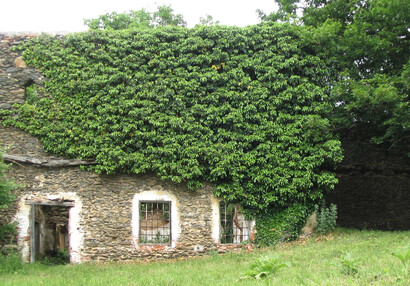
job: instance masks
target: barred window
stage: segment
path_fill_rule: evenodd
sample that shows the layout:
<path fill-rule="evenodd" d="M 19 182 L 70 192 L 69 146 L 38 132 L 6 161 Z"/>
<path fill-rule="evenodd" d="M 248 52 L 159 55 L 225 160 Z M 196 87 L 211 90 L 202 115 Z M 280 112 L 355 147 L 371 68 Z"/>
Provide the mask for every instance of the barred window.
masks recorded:
<path fill-rule="evenodd" d="M 251 229 L 251 222 L 245 219 L 244 215 L 240 212 L 240 206 L 237 204 L 227 204 L 223 202 L 220 202 L 220 220 L 221 228 L 220 239 L 222 244 L 236 244 L 245 243 L 249 242 Z"/>
<path fill-rule="evenodd" d="M 170 244 L 171 240 L 171 202 L 167 202 L 161 201 L 162 202 L 148 201 L 141 201 L 139 208 L 140 212 L 139 221 L 139 244 Z"/>

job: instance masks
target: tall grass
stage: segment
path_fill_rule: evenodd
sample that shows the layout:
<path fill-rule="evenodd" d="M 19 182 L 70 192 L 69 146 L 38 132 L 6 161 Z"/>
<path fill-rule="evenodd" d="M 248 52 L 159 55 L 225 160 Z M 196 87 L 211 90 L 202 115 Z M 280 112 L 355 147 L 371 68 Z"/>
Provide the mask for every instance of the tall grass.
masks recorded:
<path fill-rule="evenodd" d="M 410 239 L 410 231 L 398 232 L 358 231 L 339 229 L 327 236 L 314 237 L 308 240 L 280 245 L 274 248 L 258 249 L 251 253 L 226 254 L 221 256 L 213 255 L 206 257 L 193 259 L 147 263 L 142 262 L 122 263 L 87 263 L 79 265 L 69 265 L 49 267 L 37 264 L 32 265 L 26 264 L 19 270 L 9 273 L 0 275 L 0 285 L 175 285 L 297 285 L 410 285 L 409 277 L 403 271 L 402 263 L 395 257 L 391 253 L 406 246 Z M 291 267 L 281 268 L 271 275 L 264 279 L 256 280 L 249 279 L 237 280 L 246 273 L 257 258 L 280 255 L 281 261 L 291 262 Z M 361 261 L 354 275 L 345 274 L 334 264 L 340 262 L 340 257 L 348 253 Z"/>
<path fill-rule="evenodd" d="M 24 267 L 23 263 L 21 259 L 17 253 L 11 253 L 6 256 L 1 254 L 0 255 L 0 275 L 8 274 L 9 273 L 21 272 L 22 271 Z"/>

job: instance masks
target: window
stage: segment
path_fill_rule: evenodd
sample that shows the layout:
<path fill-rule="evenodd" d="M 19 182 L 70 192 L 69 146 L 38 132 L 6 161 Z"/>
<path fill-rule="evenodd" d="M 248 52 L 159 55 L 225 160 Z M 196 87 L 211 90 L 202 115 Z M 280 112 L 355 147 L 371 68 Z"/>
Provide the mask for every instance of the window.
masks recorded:
<path fill-rule="evenodd" d="M 251 221 L 245 219 L 244 215 L 241 212 L 239 204 L 225 204 L 224 202 L 220 202 L 220 222 L 221 228 L 220 239 L 222 244 L 237 244 L 249 242 L 250 238 L 251 228 Z"/>
<path fill-rule="evenodd" d="M 167 202 L 161 201 L 162 202 L 148 201 L 140 201 L 139 206 L 139 210 L 140 214 L 139 219 L 139 244 L 171 244 L 171 202 Z"/>
<path fill-rule="evenodd" d="M 152 190 L 148 191 L 136 192 L 133 197 L 132 218 L 132 226 L 133 242 L 136 249 L 140 249 L 140 246 L 161 245 L 168 247 L 175 248 L 181 231 L 181 227 L 179 221 L 178 201 L 175 195 L 165 190 Z"/>

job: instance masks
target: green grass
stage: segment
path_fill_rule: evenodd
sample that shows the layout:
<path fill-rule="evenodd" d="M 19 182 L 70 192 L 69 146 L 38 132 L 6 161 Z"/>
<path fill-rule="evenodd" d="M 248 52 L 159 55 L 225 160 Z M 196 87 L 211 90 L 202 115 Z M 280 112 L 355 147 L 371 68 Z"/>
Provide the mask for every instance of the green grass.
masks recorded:
<path fill-rule="evenodd" d="M 147 263 L 88 263 L 80 265 L 48 266 L 37 264 L 32 265 L 26 264 L 14 273 L 0 274 L 0 285 L 175 285 L 296 285 L 410 285 L 409 275 L 405 273 L 402 262 L 390 253 L 404 248 L 410 241 L 410 231 L 396 232 L 366 231 L 358 231 L 339 229 L 335 233 L 325 237 L 315 237 L 306 241 L 280 245 L 274 248 L 259 249 L 249 253 L 226 254 L 179 261 L 171 261 Z M 269 255 L 273 256 L 280 255 L 279 261 L 290 262 L 291 266 L 282 268 L 266 278 L 259 280 L 244 279 L 238 281 L 249 269 L 255 258 Z M 359 260 L 358 273 L 349 275 L 344 274 L 335 264 L 340 263 L 340 257 L 347 253 Z"/>

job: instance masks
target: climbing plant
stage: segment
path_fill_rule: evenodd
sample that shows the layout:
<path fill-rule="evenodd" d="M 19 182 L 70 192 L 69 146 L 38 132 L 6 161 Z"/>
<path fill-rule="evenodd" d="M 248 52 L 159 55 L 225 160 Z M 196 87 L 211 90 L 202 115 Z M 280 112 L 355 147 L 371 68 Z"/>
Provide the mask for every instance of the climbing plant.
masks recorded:
<path fill-rule="evenodd" d="M 265 210 L 257 214 L 256 218 L 256 233 L 255 244 L 262 246 L 274 245 L 280 241 L 292 241 L 298 237 L 302 228 L 306 223 L 306 218 L 313 212 L 312 206 L 307 204 L 295 204 L 282 208 L 274 208 Z"/>
<path fill-rule="evenodd" d="M 5 209 L 13 203 L 14 197 L 11 191 L 17 187 L 17 186 L 14 182 L 7 177 L 6 173 L 8 169 L 8 165 L 3 161 L 3 151 L 0 147 L 0 210 Z M 13 224 L 7 224 L 0 222 L 0 241 L 2 241 L 7 234 L 14 233 L 15 229 Z M 0 255 L 1 257 L 1 252 Z"/>
<path fill-rule="evenodd" d="M 14 198 L 11 192 L 15 187 L 16 189 L 16 184 L 6 176 L 6 171 L 8 170 L 8 166 L 3 160 L 3 151 L 4 150 L 0 149 L 0 209 L 2 209 L 6 208 L 13 202 Z"/>
<path fill-rule="evenodd" d="M 287 206 L 293 203 L 309 203 L 322 198 L 322 194 L 333 187 L 337 180 L 330 170 L 333 164 L 341 160 L 340 142 L 333 137 L 328 120 L 323 117 L 334 108 L 329 102 L 326 84 L 328 70 L 323 60 L 298 41 L 301 27 L 271 23 L 243 28 L 218 26 L 198 26 L 192 29 L 177 27 L 162 27 L 146 30 L 99 30 L 70 34 L 63 37 L 43 35 L 21 46 L 24 58 L 30 66 L 38 68 L 48 78 L 44 83 L 47 94 L 33 104 L 19 105 L 10 117 L 3 117 L 3 123 L 17 126 L 41 138 L 47 151 L 72 158 L 95 159 L 97 165 L 88 167 L 97 172 L 111 174 L 118 172 L 138 174 L 149 172 L 157 175 L 163 179 L 186 184 L 189 189 L 199 188 L 205 180 L 215 184 L 215 194 L 229 201 L 240 202 L 244 207 L 259 210 L 272 206 Z"/>

